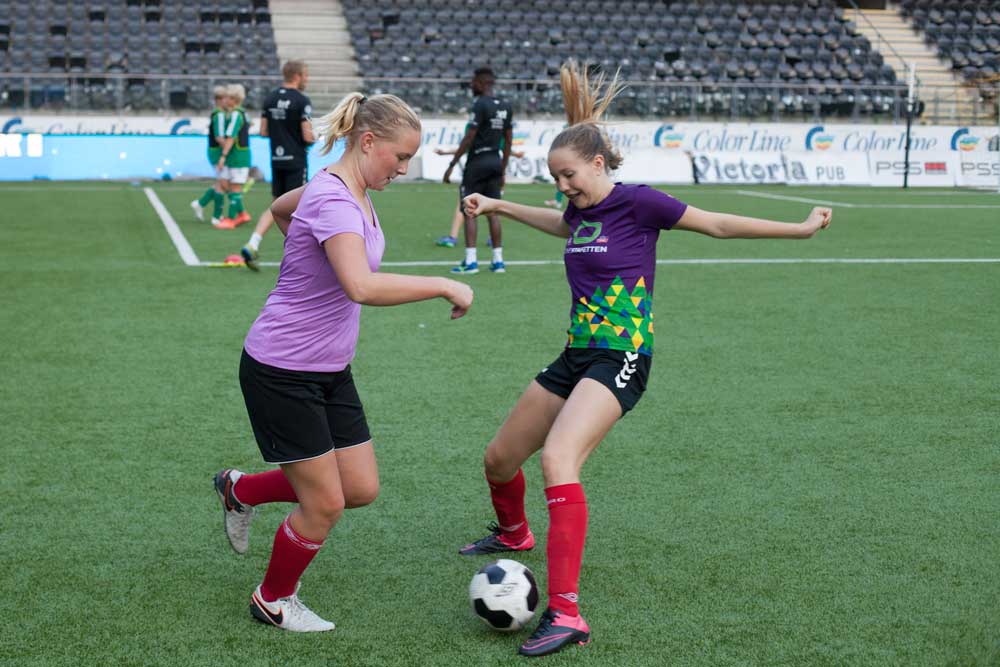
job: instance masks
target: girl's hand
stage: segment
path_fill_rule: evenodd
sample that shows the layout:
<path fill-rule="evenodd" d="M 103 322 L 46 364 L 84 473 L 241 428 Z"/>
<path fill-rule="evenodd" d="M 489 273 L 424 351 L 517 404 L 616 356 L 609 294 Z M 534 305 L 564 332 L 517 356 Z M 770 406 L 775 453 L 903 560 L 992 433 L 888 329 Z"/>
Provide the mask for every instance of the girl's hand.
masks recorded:
<path fill-rule="evenodd" d="M 812 237 L 816 232 L 829 226 L 832 218 L 832 209 L 825 207 L 815 207 L 803 223 L 806 238 Z"/>
<path fill-rule="evenodd" d="M 457 281 L 446 279 L 447 283 L 445 298 L 452 304 L 451 319 L 457 319 L 465 315 L 471 307 L 474 298 L 473 291 L 467 284 Z"/>
<path fill-rule="evenodd" d="M 479 194 L 471 194 L 463 199 L 463 204 L 466 215 L 471 216 L 477 216 L 495 212 L 500 204 L 500 200 L 493 199 Z"/>

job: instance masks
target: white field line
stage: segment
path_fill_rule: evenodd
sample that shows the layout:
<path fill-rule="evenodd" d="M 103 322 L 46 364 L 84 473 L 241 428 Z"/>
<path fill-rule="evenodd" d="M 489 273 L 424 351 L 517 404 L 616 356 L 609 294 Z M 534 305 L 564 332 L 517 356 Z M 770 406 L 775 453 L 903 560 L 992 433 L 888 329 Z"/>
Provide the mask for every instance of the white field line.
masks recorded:
<path fill-rule="evenodd" d="M 705 258 L 703 259 L 663 259 L 655 261 L 657 265 L 784 265 L 807 264 L 980 264 L 1000 264 L 1000 258 Z M 390 261 L 381 263 L 381 267 L 391 268 L 424 267 L 449 267 L 457 265 L 457 261 Z M 564 264 L 561 260 L 514 260 L 504 262 L 508 266 L 551 266 Z M 276 262 L 258 262 L 261 267 L 277 267 L 281 265 Z M 213 262 L 201 262 L 199 266 L 218 267 L 221 263 Z M 481 273 L 487 273 L 488 269 L 484 264 Z"/>
<path fill-rule="evenodd" d="M 700 258 L 698 259 L 660 259 L 655 262 L 659 265 L 782 265 L 807 264 L 935 264 L 1000 263 L 1000 258 Z M 147 187 L 143 190 L 161 220 L 184 263 L 189 266 L 210 267 L 219 267 L 222 263 L 201 261 L 198 257 L 175 221 L 152 189 Z M 380 266 L 390 268 L 421 267 L 451 267 L 458 263 L 453 260 L 424 260 L 422 261 L 392 261 L 382 262 Z M 546 266 L 563 265 L 563 260 L 552 259 L 550 260 L 515 260 L 504 262 L 509 266 Z M 276 262 L 260 262 L 260 266 L 271 267 L 281 266 Z M 484 263 L 483 273 L 488 271 Z"/>
<path fill-rule="evenodd" d="M 867 209 L 946 209 L 950 210 L 959 209 L 1000 209 L 1000 203 L 992 204 L 873 204 L 842 202 L 784 195 L 762 192 L 757 192 L 745 190 L 736 190 L 735 193 L 743 196 L 784 201 L 788 201 L 833 207 Z"/>
<path fill-rule="evenodd" d="M 813 204 L 834 207 L 832 206 L 854 208 L 855 204 L 844 202 L 840 202 L 784 195 L 762 192 L 755 192 L 741 189 L 734 192 L 744 196 L 785 201 Z"/>
<path fill-rule="evenodd" d="M 202 264 L 188 241 L 169 212 L 152 189 L 147 187 L 143 190 L 158 215 L 180 256 L 183 262 L 189 266 L 198 266 Z"/>

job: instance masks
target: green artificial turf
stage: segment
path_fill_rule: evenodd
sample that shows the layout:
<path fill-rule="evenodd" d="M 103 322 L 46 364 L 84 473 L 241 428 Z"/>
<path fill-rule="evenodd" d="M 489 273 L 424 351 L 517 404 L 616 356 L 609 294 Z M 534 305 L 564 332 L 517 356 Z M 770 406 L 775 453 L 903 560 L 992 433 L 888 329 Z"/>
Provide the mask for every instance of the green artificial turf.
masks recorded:
<path fill-rule="evenodd" d="M 119 184 L 0 184 L 0 336 L 0 421 L 3 425 L 0 518 L 0 664 L 21 666 L 136 665 L 521 665 L 514 649 L 529 631 L 511 637 L 489 632 L 468 609 L 467 582 L 486 559 L 458 557 L 457 547 L 483 534 L 492 514 L 481 468 L 482 450 L 524 387 L 562 348 L 570 303 L 560 258 L 562 242 L 511 222 L 504 225 L 506 259 L 556 261 L 466 277 L 477 295 L 470 315 L 452 323 L 444 301 L 365 310 L 354 372 L 376 443 L 383 491 L 374 505 L 347 513 L 303 578 L 302 599 L 338 626 L 333 633 L 301 637 L 260 625 L 248 615 L 248 597 L 263 576 L 274 531 L 289 506 L 263 506 L 252 528 L 250 553 L 241 557 L 229 550 L 210 478 L 223 465 L 262 471 L 235 375 L 243 339 L 278 273 L 184 266 L 141 187 Z M 579 594 L 595 641 L 545 659 L 545 665 L 1000 665 L 1000 263 L 661 264 L 655 285 L 656 351 L 648 392 L 635 410 L 614 429 L 583 469 L 591 518 Z M 1000 258 L 1000 207 L 1000 195 L 986 193 L 845 189 L 686 187 L 669 191 L 702 208 L 787 220 L 804 219 L 812 204 L 748 196 L 745 192 L 839 201 L 831 228 L 809 241 L 718 241 L 679 231 L 661 236 L 660 259 Z M 433 246 L 450 221 L 456 188 L 423 183 L 372 194 L 388 239 L 385 261 L 459 261 L 462 252 Z M 151 184 L 202 260 L 217 261 L 240 248 L 251 230 L 220 231 L 193 220 L 188 205 L 205 184 Z M 538 460 L 526 465 L 528 514 L 540 547 L 518 556 L 545 584 L 545 512 Z M 547 186 L 509 186 L 509 198 L 537 204 L 553 192 Z M 264 240 L 262 260 L 280 260 L 278 232 Z M 440 276 L 447 266 L 417 266 L 382 270 Z M 264 186 L 247 197 L 254 216 L 269 200 Z M 867 204 L 897 204 L 916 208 L 865 208 Z M 480 259 L 489 259 L 482 227 Z"/>

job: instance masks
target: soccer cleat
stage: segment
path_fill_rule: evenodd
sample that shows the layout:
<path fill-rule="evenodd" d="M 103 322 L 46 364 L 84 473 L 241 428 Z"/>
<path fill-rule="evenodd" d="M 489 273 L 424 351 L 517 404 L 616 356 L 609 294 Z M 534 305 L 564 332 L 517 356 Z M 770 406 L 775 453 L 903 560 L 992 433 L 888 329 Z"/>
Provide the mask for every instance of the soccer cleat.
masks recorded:
<path fill-rule="evenodd" d="M 476 274 L 479 272 L 478 267 L 478 262 L 474 262 L 468 264 L 463 260 L 459 266 L 453 267 L 449 270 L 453 274 Z"/>
<path fill-rule="evenodd" d="M 241 249 L 240 253 L 247 267 L 248 268 L 254 271 L 259 271 L 259 263 L 258 265 L 259 252 L 245 245 Z"/>
<path fill-rule="evenodd" d="M 435 244 L 439 246 L 451 248 L 455 247 L 457 240 L 455 237 L 449 236 L 442 236 L 435 240 Z"/>
<path fill-rule="evenodd" d="M 253 617 L 264 623 L 273 625 L 282 629 L 294 632 L 316 632 L 329 631 L 335 629 L 335 624 L 323 619 L 309 609 L 299 600 L 297 592 L 287 597 L 270 602 L 266 602 L 263 598 L 259 585 L 251 597 L 250 611 Z"/>
<path fill-rule="evenodd" d="M 204 210 L 198 200 L 194 200 L 189 204 L 193 210 L 195 217 L 200 221 L 204 221 Z"/>
<path fill-rule="evenodd" d="M 217 227 L 221 222 L 221 219 L 213 216 L 210 221 L 213 227 Z"/>
<path fill-rule="evenodd" d="M 247 211 L 242 211 L 233 219 L 236 226 L 250 222 L 252 218 Z"/>
<path fill-rule="evenodd" d="M 462 555 L 481 555 L 517 551 L 527 551 L 532 549 L 535 545 L 534 535 L 529 530 L 527 536 L 518 542 L 512 544 L 506 541 L 498 524 L 494 522 L 487 526 L 492 533 L 474 542 L 463 547 L 458 551 Z"/>
<path fill-rule="evenodd" d="M 588 644 L 591 639 L 589 627 L 581 615 L 571 616 L 559 611 L 549 608 L 542 614 L 539 625 L 526 642 L 519 648 L 518 653 L 525 656 L 535 657 L 542 656 L 557 652 L 566 646 L 574 642 L 580 645 Z"/>
<path fill-rule="evenodd" d="M 224 526 L 226 534 L 233 549 L 238 553 L 243 554 L 248 551 L 249 541 L 249 527 L 254 515 L 254 510 L 252 506 L 243 504 L 238 501 L 233 490 L 235 485 L 243 473 L 233 469 L 224 469 L 214 476 L 214 487 L 220 499 L 224 513 Z"/>
<path fill-rule="evenodd" d="M 217 229 L 221 229 L 230 230 L 235 229 L 236 225 L 235 220 L 227 217 L 223 217 L 216 223 L 213 222 L 213 226 Z"/>
<path fill-rule="evenodd" d="M 490 271 L 494 273 L 505 273 L 505 265 L 503 261 L 496 261 L 491 263 Z"/>

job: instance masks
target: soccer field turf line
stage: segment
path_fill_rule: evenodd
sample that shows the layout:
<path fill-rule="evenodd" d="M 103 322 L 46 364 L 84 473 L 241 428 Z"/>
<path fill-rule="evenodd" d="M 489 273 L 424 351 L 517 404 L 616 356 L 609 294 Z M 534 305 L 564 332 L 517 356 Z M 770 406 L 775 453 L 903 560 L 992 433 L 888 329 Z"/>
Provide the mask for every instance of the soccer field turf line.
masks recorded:
<path fill-rule="evenodd" d="M 202 264 L 185 236 L 169 212 L 152 189 L 147 187 L 143 190 L 164 226 L 170 239 L 177 250 L 183 262 L 189 266 L 198 266 Z"/>
<path fill-rule="evenodd" d="M 657 259 L 657 265 L 690 265 L 735 264 L 759 265 L 778 264 L 937 264 L 962 263 L 1000 263 L 1000 258 L 988 257 L 971 258 L 953 257 L 874 257 L 870 258 L 830 257 L 739 258 L 739 257 L 703 258 L 685 258 Z M 174 219 L 152 189 L 147 187 L 144 191 L 178 251 L 183 262 L 189 266 L 214 267 L 223 266 L 221 262 L 200 260 Z M 859 204 L 812 199 L 736 189 L 729 191 L 738 195 L 798 203 L 808 203 L 846 208 L 908 208 L 923 209 L 936 208 L 932 205 L 897 205 Z M 440 267 L 453 266 L 456 262 L 452 260 L 415 259 L 404 261 L 385 260 L 381 265 L 388 268 L 417 267 Z M 511 259 L 506 262 L 509 266 L 540 266 L 562 264 L 562 260 L 523 260 Z M 949 208 L 1000 208 L 1000 206 L 961 205 Z M 414 193 L 428 191 L 417 187 L 410 186 L 397 189 Z M 258 264 L 263 267 L 279 266 L 280 262 L 262 261 Z"/>
<path fill-rule="evenodd" d="M 1000 203 L 996 204 L 885 204 L 856 203 L 791 196 L 772 193 L 737 190 L 737 194 L 749 197 L 806 203 L 822 206 L 867 209 L 946 209 L 950 210 L 973 209 L 1000 209 Z"/>

